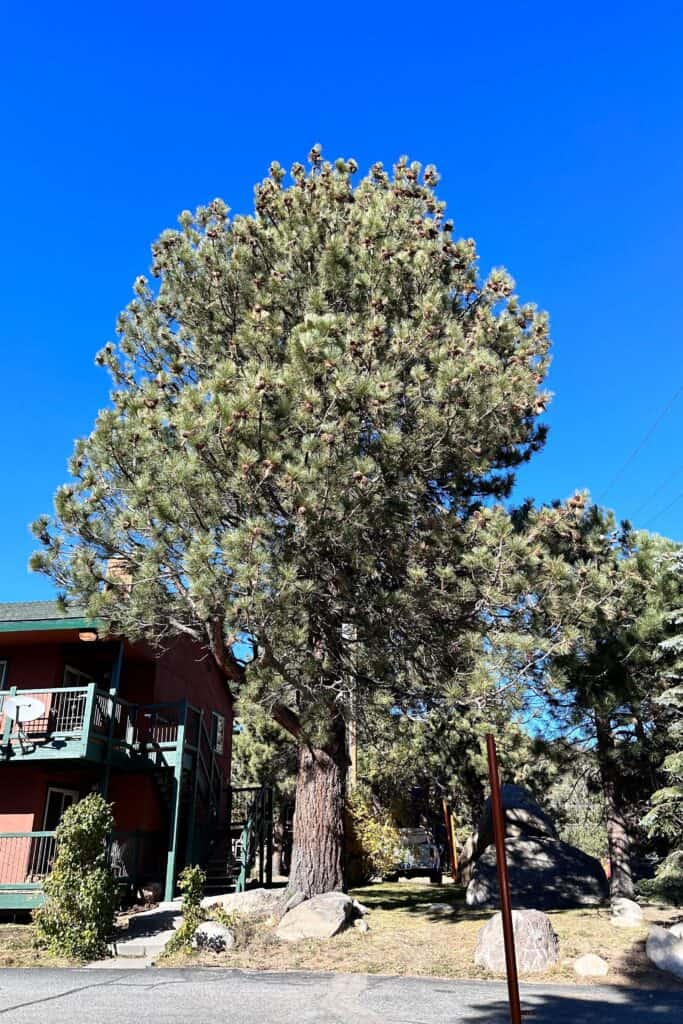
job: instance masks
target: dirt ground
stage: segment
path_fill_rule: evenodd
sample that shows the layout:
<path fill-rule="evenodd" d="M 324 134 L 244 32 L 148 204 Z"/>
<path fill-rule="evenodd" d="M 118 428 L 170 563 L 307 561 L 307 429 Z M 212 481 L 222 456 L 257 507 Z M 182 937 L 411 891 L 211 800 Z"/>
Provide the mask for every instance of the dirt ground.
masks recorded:
<path fill-rule="evenodd" d="M 483 979 L 490 976 L 473 964 L 477 933 L 492 913 L 465 907 L 463 889 L 452 885 L 439 886 L 395 883 L 373 885 L 354 891 L 352 895 L 370 908 L 368 934 L 349 929 L 325 943 L 307 940 L 292 944 L 279 942 L 266 924 L 239 923 L 237 948 L 223 954 L 178 955 L 164 959 L 166 967 L 189 963 L 257 970 L 310 970 L 470 979 Z M 609 964 L 609 974 L 595 982 L 655 988 L 683 986 L 675 978 L 654 969 L 644 954 L 649 923 L 670 925 L 683 919 L 683 910 L 645 905 L 646 924 L 637 929 L 618 929 L 609 922 L 609 908 L 557 911 L 549 914 L 560 941 L 561 961 L 546 974 L 525 976 L 525 980 L 570 983 L 591 983 L 573 973 L 573 961 L 588 951 L 602 956 Z M 428 906 L 435 903 L 452 905 L 452 912 L 438 912 Z"/>

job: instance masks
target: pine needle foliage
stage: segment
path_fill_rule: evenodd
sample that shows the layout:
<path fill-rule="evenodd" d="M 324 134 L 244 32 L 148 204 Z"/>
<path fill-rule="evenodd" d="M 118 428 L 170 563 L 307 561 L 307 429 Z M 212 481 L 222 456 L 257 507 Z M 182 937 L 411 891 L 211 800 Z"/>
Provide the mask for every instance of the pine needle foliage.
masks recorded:
<path fill-rule="evenodd" d="M 547 638 L 553 649 L 572 640 L 554 633 L 530 639 L 529 574 L 544 577 L 535 599 L 552 603 L 567 574 L 561 559 L 545 559 L 539 539 L 550 524 L 557 529 L 574 511 L 565 507 L 511 517 L 501 504 L 513 488 L 515 470 L 543 446 L 549 340 L 547 316 L 516 296 L 513 280 L 499 267 L 482 278 L 474 240 L 458 237 L 436 193 L 437 171 L 401 157 L 390 172 L 378 163 L 359 181 L 354 159 L 326 162 L 315 145 L 306 165 L 295 163 L 288 176 L 276 162 L 256 189 L 253 214 L 232 216 L 222 199 L 180 215 L 178 229 L 165 231 L 154 245 L 151 278 L 137 278 L 134 298 L 118 320 L 118 342 L 107 344 L 97 358 L 112 376 L 111 406 L 100 413 L 90 435 L 77 442 L 70 467 L 73 478 L 56 493 L 54 518 L 41 517 L 33 526 L 42 546 L 31 562 L 118 633 L 163 644 L 178 633 L 196 638 L 234 679 L 242 676 L 235 654 L 237 640 L 254 648 L 242 695 L 266 708 L 299 742 L 327 748 L 340 761 L 344 721 L 371 719 L 389 708 L 424 709 L 434 701 L 482 700 L 502 671 L 496 661 L 514 653 L 512 669 L 521 681 Z"/>
<path fill-rule="evenodd" d="M 354 186 L 355 161 L 325 162 L 315 146 L 308 167 L 293 165 L 288 186 L 278 163 L 256 190 L 254 215 L 233 217 L 222 200 L 180 216 L 180 228 L 164 232 L 153 247 L 152 280 L 137 278 L 134 298 L 118 321 L 119 343 L 106 345 L 97 358 L 111 373 L 115 390 L 89 436 L 77 442 L 70 466 L 74 478 L 55 495 L 56 516 L 33 525 L 43 547 L 31 562 L 118 631 L 159 641 L 179 632 L 197 637 L 225 664 L 235 640 L 248 635 L 258 655 L 248 671 L 256 698 L 270 705 L 289 704 L 309 731 L 354 697 L 410 695 L 470 671 L 486 614 L 507 606 L 520 582 L 511 561 L 518 540 L 505 512 L 486 504 L 509 495 L 515 469 L 542 446 L 546 429 L 536 421 L 549 397 L 541 388 L 548 362 L 548 318 L 516 297 L 512 279 L 500 268 L 481 281 L 473 239 L 458 239 L 435 192 L 437 172 L 401 158 L 390 174 L 378 163 Z M 341 642 L 344 622 L 355 626 L 355 644 Z"/>

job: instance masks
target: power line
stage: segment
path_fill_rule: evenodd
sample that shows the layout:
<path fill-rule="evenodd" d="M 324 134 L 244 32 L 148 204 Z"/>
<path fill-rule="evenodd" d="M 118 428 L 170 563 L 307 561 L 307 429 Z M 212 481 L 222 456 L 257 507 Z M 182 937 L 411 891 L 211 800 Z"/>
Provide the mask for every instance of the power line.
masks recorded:
<path fill-rule="evenodd" d="M 630 454 L 618 470 L 606 487 L 598 497 L 598 501 L 602 501 L 607 494 L 621 477 L 628 467 L 636 458 L 647 444 L 658 427 L 683 392 L 683 385 L 681 385 L 675 393 L 636 447 Z"/>
<path fill-rule="evenodd" d="M 645 523 L 645 527 L 649 527 L 649 525 L 666 513 L 683 498 L 683 492 L 680 492 L 674 499 Z"/>
<path fill-rule="evenodd" d="M 643 509 L 656 497 L 675 479 L 683 472 L 683 463 L 670 474 L 648 495 L 645 498 L 634 512 L 632 518 L 638 516 Z"/>

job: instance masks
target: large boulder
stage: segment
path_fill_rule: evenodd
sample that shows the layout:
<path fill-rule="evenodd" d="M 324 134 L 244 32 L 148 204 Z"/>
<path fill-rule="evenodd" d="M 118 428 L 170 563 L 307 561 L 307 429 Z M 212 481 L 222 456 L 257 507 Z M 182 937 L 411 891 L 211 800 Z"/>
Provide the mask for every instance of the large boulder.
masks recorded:
<path fill-rule="evenodd" d="M 602 903 L 608 896 L 608 883 L 603 869 L 599 862 L 582 851 L 557 839 L 543 838 L 511 837 L 505 843 L 511 892 L 514 905 L 519 908 L 561 909 L 582 906 L 593 906 Z M 490 907 L 499 905 L 496 854 L 495 845 L 490 845 L 477 862 L 465 895 L 468 906 Z"/>
<path fill-rule="evenodd" d="M 514 910 L 512 914 L 515 951 L 518 971 L 521 974 L 542 973 L 559 960 L 559 940 L 547 915 L 537 910 Z M 475 964 L 497 975 L 506 973 L 505 949 L 501 913 L 496 913 L 478 933 L 475 955 Z"/>
<path fill-rule="evenodd" d="M 504 812 L 506 837 L 524 836 L 546 838 L 557 838 L 557 832 L 551 819 L 527 790 L 520 786 L 505 783 L 501 788 L 501 798 Z M 459 858 L 459 868 L 462 881 L 466 884 L 471 880 L 474 865 L 478 859 L 494 841 L 491 797 L 485 803 L 476 830 L 465 844 Z"/>
<path fill-rule="evenodd" d="M 277 939 L 290 942 L 308 938 L 321 939 L 328 939 L 341 930 L 354 915 L 353 900 L 344 892 L 330 892 L 315 896 L 296 906 L 283 917 L 276 930 Z"/>
<path fill-rule="evenodd" d="M 624 897 L 617 897 L 612 900 L 611 905 L 611 922 L 614 926 L 622 928 L 637 928 L 642 926 L 643 922 L 643 915 L 641 907 L 634 901 Z"/>
<path fill-rule="evenodd" d="M 208 896 L 202 899 L 201 907 L 208 908 L 219 905 L 226 913 L 235 913 L 243 917 L 259 917 L 278 916 L 284 911 L 283 896 L 284 891 L 280 889 L 273 889 L 258 888 L 239 892 Z"/>
<path fill-rule="evenodd" d="M 646 944 L 646 953 L 651 962 L 659 969 L 674 975 L 678 978 L 683 979 L 683 939 L 671 930 L 656 925 L 651 927 Z"/>

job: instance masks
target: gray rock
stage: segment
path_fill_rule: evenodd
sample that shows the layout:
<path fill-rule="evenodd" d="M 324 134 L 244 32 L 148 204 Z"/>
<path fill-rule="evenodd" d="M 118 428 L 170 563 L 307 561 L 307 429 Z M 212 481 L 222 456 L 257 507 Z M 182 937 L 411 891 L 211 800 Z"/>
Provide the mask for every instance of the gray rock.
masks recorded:
<path fill-rule="evenodd" d="M 524 836 L 557 839 L 557 832 L 551 819 L 527 790 L 522 787 L 506 783 L 500 788 L 504 812 L 506 837 Z M 490 796 L 486 801 L 476 829 L 466 842 L 459 857 L 459 866 L 461 879 L 465 885 L 471 880 L 474 865 L 478 859 L 494 841 L 491 802 Z"/>
<path fill-rule="evenodd" d="M 354 914 L 361 917 L 370 914 L 370 909 L 366 906 L 362 904 L 358 901 L 354 899 L 352 902 Z"/>
<path fill-rule="evenodd" d="M 205 921 L 197 927 L 194 933 L 191 944 L 194 949 L 210 951 L 220 953 L 235 946 L 235 933 L 229 928 L 215 921 Z"/>
<path fill-rule="evenodd" d="M 237 893 L 231 893 L 205 897 L 201 904 L 203 908 L 219 906 L 228 913 L 236 913 L 244 917 L 254 917 L 279 916 L 283 911 L 283 890 L 259 888 Z"/>
<path fill-rule="evenodd" d="M 328 939 L 340 931 L 353 916 L 353 902 L 347 894 L 340 892 L 331 892 L 312 897 L 294 908 L 283 917 L 274 933 L 281 941 L 296 941 L 309 938 Z"/>
<path fill-rule="evenodd" d="M 284 913 L 287 913 L 305 901 L 307 897 L 303 893 L 296 891 L 290 895 L 285 904 Z"/>
<path fill-rule="evenodd" d="M 518 970 L 519 974 L 542 973 L 559 960 L 559 940 L 553 929 L 549 918 L 542 912 L 535 910 L 516 910 L 512 912 L 515 949 Z M 475 964 L 495 974 L 504 974 L 506 970 L 505 954 L 502 921 L 502 914 L 496 913 L 479 932 L 475 954 Z"/>
<path fill-rule="evenodd" d="M 656 925 L 651 927 L 646 944 L 646 953 L 651 962 L 658 968 L 679 978 L 683 979 L 683 939 L 668 929 Z"/>
<path fill-rule="evenodd" d="M 505 844 L 513 905 L 518 908 L 560 909 L 573 907 L 598 905 L 608 897 L 608 882 L 599 862 L 582 851 L 558 840 L 547 838 L 515 837 L 506 839 Z M 466 894 L 467 906 L 491 907 L 499 904 L 495 845 L 491 845 L 477 861 Z"/>
<path fill-rule="evenodd" d="M 576 974 L 580 977 L 597 977 L 606 976 L 609 971 L 609 964 L 602 958 L 594 954 L 585 954 L 575 960 L 573 967 Z"/>
<path fill-rule="evenodd" d="M 611 905 L 611 922 L 614 926 L 624 928 L 639 928 L 643 923 L 643 915 L 641 907 L 634 901 L 623 897 L 617 897 L 612 900 Z"/>
<path fill-rule="evenodd" d="M 669 929 L 670 934 L 674 935 L 675 937 L 683 939 L 683 922 L 676 924 Z"/>

